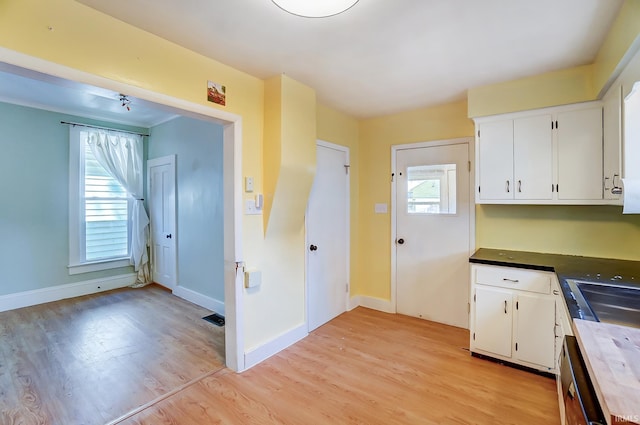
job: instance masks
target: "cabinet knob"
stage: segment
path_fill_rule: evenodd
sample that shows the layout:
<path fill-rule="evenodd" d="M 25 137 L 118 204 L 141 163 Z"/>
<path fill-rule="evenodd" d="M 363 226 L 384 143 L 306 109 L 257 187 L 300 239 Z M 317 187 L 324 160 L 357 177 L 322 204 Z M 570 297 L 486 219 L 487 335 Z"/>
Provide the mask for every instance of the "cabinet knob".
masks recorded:
<path fill-rule="evenodd" d="M 404 244 L 405 240 L 402 238 L 401 238 L 397 240 L 397 243 L 401 245 Z"/>

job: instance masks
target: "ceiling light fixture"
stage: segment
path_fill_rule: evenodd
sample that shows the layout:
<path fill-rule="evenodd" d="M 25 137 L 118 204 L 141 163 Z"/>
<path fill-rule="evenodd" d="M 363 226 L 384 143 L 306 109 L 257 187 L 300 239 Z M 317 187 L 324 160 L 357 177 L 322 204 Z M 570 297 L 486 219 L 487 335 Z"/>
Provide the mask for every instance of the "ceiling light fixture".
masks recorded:
<path fill-rule="evenodd" d="M 287 12 L 295 15 L 304 17 L 317 18 L 333 16 L 341 13 L 347 10 L 356 4 L 360 0 L 272 0 L 276 5 Z"/>
<path fill-rule="evenodd" d="M 130 105 L 131 101 L 128 97 L 127 95 L 121 94 L 120 95 L 120 102 L 122 103 L 121 105 L 124 109 L 125 107 L 127 111 L 130 111 Z"/>

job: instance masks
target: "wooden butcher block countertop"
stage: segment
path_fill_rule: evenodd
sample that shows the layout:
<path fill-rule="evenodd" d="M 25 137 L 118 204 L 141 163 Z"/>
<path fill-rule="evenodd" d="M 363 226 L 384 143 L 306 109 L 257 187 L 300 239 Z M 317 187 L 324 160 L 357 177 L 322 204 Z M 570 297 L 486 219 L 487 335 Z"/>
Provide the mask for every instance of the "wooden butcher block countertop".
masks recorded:
<path fill-rule="evenodd" d="M 608 424 L 640 424 L 640 329 L 612 324 L 574 319 L 573 325 L 576 336 L 597 395 Z"/>

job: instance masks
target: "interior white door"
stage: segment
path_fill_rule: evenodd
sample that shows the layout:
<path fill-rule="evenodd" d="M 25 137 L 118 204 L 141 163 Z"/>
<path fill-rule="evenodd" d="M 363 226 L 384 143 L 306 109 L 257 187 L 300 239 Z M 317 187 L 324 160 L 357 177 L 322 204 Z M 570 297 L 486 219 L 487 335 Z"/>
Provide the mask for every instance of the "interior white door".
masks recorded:
<path fill-rule="evenodd" d="M 308 204 L 306 220 L 307 244 L 307 301 L 308 331 L 313 330 L 346 311 L 348 297 L 349 243 L 348 218 L 349 214 L 349 192 L 348 159 L 348 149 L 322 142 L 317 143 L 317 169 Z"/>
<path fill-rule="evenodd" d="M 148 187 L 148 203 L 150 215 L 151 239 L 151 257 L 152 277 L 155 282 L 172 289 L 177 284 L 176 230 L 176 194 L 175 155 L 160 158 L 148 160 L 147 165 Z"/>
<path fill-rule="evenodd" d="M 468 167 L 468 143 L 457 143 L 398 150 L 396 156 L 396 308 L 399 313 L 468 329 L 469 272 L 470 204 L 469 198 L 470 173 Z"/>

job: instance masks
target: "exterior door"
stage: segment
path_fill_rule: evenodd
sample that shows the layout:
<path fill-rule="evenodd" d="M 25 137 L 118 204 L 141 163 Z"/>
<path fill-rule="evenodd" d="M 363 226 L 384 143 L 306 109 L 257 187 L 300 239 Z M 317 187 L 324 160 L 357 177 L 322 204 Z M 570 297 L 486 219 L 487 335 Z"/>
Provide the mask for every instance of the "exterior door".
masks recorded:
<path fill-rule="evenodd" d="M 396 309 L 398 313 L 465 328 L 468 326 L 470 219 L 470 172 L 468 167 L 469 145 L 465 142 L 397 150 L 396 158 L 396 296 Z"/>
<path fill-rule="evenodd" d="M 308 204 L 306 220 L 307 242 L 307 302 L 308 330 L 311 331 L 346 311 L 348 297 L 349 267 L 349 233 L 348 228 L 349 206 L 349 192 L 348 157 L 348 149 L 343 147 L 319 141 L 317 147 L 317 171 Z"/>
<path fill-rule="evenodd" d="M 155 282 L 169 288 L 173 289 L 177 282 L 176 233 L 176 220 L 175 155 L 148 160 L 147 164 L 148 192 L 149 198 L 148 203 L 150 215 L 151 239 L 151 257 L 152 277 Z"/>

